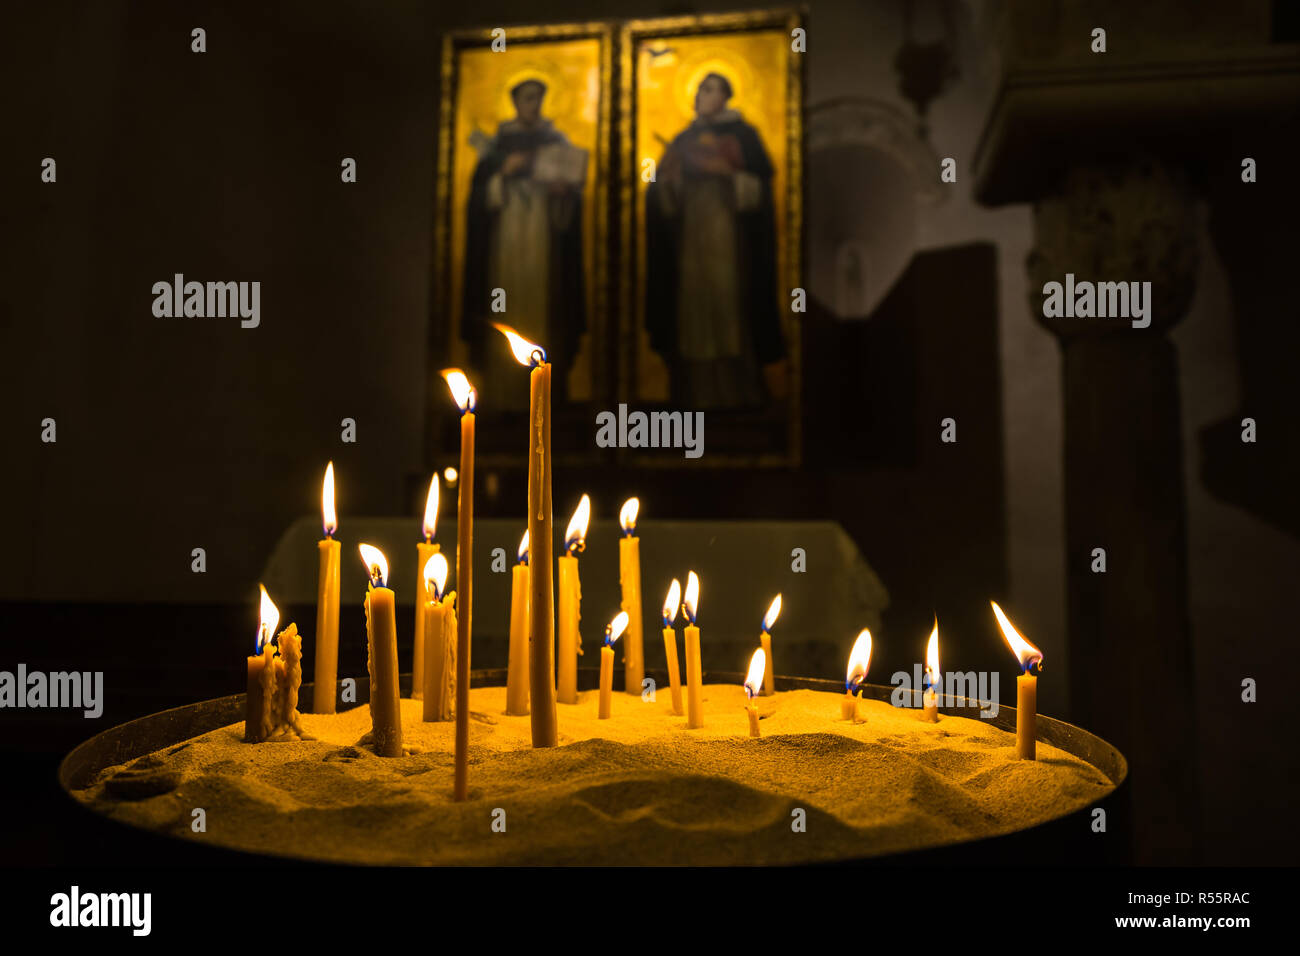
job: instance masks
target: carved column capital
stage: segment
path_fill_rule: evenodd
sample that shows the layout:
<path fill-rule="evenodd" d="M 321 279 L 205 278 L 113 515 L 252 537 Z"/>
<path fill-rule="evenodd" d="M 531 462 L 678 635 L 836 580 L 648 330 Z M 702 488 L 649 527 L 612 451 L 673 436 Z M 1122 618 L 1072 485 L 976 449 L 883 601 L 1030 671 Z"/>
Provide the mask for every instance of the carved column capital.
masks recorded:
<path fill-rule="evenodd" d="M 1125 159 L 1075 166 L 1066 173 L 1060 193 L 1034 203 L 1035 245 L 1027 257 L 1030 309 L 1040 323 L 1063 339 L 1084 335 L 1165 333 L 1186 315 L 1193 296 L 1198 257 L 1194 195 L 1183 174 L 1152 155 L 1136 155 Z M 1134 329 L 1122 318 L 1043 317 L 1043 286 L 1048 282 L 1064 283 L 1068 272 L 1079 282 L 1151 282 L 1151 328 Z"/>

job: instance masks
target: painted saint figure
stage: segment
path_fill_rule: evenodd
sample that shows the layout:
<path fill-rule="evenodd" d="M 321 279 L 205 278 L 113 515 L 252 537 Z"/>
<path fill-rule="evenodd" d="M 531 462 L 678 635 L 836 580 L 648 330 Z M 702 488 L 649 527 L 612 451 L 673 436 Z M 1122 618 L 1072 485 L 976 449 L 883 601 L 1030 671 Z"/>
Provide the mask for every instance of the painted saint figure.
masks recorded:
<path fill-rule="evenodd" d="M 784 398 L 786 387 L 786 350 L 778 315 L 775 218 L 772 187 L 773 167 L 758 132 L 727 104 L 733 93 L 729 80 L 712 72 L 703 78 L 695 95 L 696 118 L 668 144 L 646 195 L 646 325 L 652 347 L 670 368 L 673 402 L 688 408 L 755 408 L 764 404 L 764 385 L 769 398 Z"/>
<path fill-rule="evenodd" d="M 512 326 L 522 335 L 545 346 L 552 361 L 568 368 L 586 326 L 582 246 L 582 192 L 586 179 L 587 151 L 575 146 L 540 112 L 547 88 L 540 80 L 526 79 L 510 89 L 516 117 L 501 123 L 491 139 L 476 129 L 469 139 L 480 155 L 473 174 L 467 209 L 466 251 L 461 335 L 471 348 L 471 362 L 491 381 L 501 372 L 517 380 L 517 366 L 489 324 L 495 320 Z M 493 390 L 497 407 L 527 407 L 528 394 L 517 389 Z M 493 311 L 497 288 L 505 293 L 505 312 Z"/>

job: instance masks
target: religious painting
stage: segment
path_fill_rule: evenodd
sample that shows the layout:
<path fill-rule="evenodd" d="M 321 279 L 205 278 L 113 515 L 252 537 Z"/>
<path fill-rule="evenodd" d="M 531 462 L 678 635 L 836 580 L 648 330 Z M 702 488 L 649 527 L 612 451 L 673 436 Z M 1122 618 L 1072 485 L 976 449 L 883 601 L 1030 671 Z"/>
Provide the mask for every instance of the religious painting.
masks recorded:
<path fill-rule="evenodd" d="M 624 281 L 620 399 L 638 409 L 703 412 L 708 433 L 704 463 L 790 466 L 798 462 L 800 369 L 795 288 L 799 287 L 801 211 L 801 17 L 797 11 L 775 11 L 631 21 L 622 30 L 620 113 Z M 667 456 L 630 453 L 637 461 L 668 463 Z"/>
<path fill-rule="evenodd" d="M 444 40 L 442 123 L 439 162 L 435 303 L 438 312 L 430 367 L 463 366 L 478 389 L 480 417 L 502 417 L 502 453 L 511 449 L 510 418 L 526 419 L 529 396 L 527 373 L 517 365 L 493 323 L 506 324 L 545 348 L 554 370 L 553 401 L 557 418 L 557 453 L 591 451 L 591 441 L 566 449 L 564 422 L 591 419 L 587 407 L 605 392 L 607 363 L 601 361 L 607 300 L 607 202 L 612 28 L 592 23 L 452 32 Z M 490 443 L 481 449 L 490 463 L 497 451 Z"/>

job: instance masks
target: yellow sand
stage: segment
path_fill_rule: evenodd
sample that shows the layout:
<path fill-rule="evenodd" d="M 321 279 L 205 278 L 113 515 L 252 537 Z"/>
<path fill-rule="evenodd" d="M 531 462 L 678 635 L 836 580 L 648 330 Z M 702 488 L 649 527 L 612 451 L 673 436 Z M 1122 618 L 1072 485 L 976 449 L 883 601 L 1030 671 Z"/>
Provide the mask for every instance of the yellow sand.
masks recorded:
<path fill-rule="evenodd" d="M 471 692 L 470 800 L 452 802 L 454 723 L 423 723 L 422 702 L 402 699 L 404 743 L 414 752 L 402 758 L 381 758 L 358 743 L 371 727 L 367 705 L 332 716 L 303 714 L 304 729 L 317 740 L 245 745 L 240 722 L 132 762 L 130 770 L 169 791 L 135 799 L 114 795 L 103 782 L 125 768 L 109 768 L 79 798 L 122 822 L 205 842 L 262 853 L 345 862 L 388 864 L 727 864 L 784 863 L 868 856 L 997 835 L 1061 816 L 1103 797 L 1113 786 L 1098 769 L 1040 741 L 1037 761 L 1015 760 L 1014 736 L 979 720 L 944 715 L 938 724 L 923 723 L 915 710 L 896 709 L 881 701 L 861 701 L 862 724 L 840 720 L 841 695 L 799 689 L 760 699 L 762 739 L 749 738 L 743 688 L 710 684 L 705 690 L 705 727 L 689 731 L 664 694 L 654 703 L 615 693 L 612 719 L 597 720 L 597 692 L 583 692 L 577 705 L 559 707 L 559 747 L 532 749 L 529 718 L 504 715 L 505 687 L 477 688 Z M 207 832 L 191 832 L 192 809 L 205 808 Z M 806 831 L 795 832 L 796 808 L 806 811 Z"/>

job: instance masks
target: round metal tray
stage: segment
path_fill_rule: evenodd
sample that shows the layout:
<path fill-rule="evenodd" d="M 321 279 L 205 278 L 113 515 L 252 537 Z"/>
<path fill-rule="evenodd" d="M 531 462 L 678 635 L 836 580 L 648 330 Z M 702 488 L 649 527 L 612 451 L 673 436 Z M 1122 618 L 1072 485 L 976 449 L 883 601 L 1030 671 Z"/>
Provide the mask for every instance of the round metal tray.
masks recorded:
<path fill-rule="evenodd" d="M 97 813 L 71 795 L 89 785 L 101 771 L 244 719 L 244 693 L 195 703 L 143 717 L 106 730 L 75 747 L 60 764 L 58 775 L 62 788 L 78 810 L 75 821 L 85 845 L 136 863 L 207 865 L 294 864 L 302 860 L 252 854 L 179 838 L 123 824 Z M 1038 739 L 1093 764 L 1116 788 L 1099 800 L 1053 820 L 1007 834 L 928 849 L 837 862 L 843 864 L 926 865 L 977 865 L 1069 863 L 1076 864 L 1113 864 L 1130 862 L 1130 817 L 1127 761 L 1115 747 L 1079 727 L 1039 714 L 1036 723 Z M 820 679 L 777 676 L 776 690 L 808 689 L 842 694 L 842 683 Z M 471 687 L 504 685 L 507 675 L 506 668 L 471 671 Z M 1001 705 L 990 724 L 1015 733 L 1015 708 Z M 958 699 L 955 706 L 939 708 L 944 713 L 978 718 L 978 702 Z M 897 688 L 864 683 L 862 696 L 888 702 Z M 743 683 L 745 674 L 710 671 L 703 675 L 705 683 Z M 598 668 L 579 668 L 578 683 L 584 691 L 598 687 Z M 300 711 L 312 712 L 313 685 L 305 682 L 300 689 Z M 356 678 L 357 707 L 369 703 L 369 686 L 367 678 Z M 667 672 L 647 670 L 660 688 L 668 684 Z M 1105 810 L 1105 831 L 1095 830 L 1095 810 Z M 402 694 L 409 695 L 410 675 L 402 675 Z M 615 689 L 621 689 L 622 674 L 615 675 Z"/>

